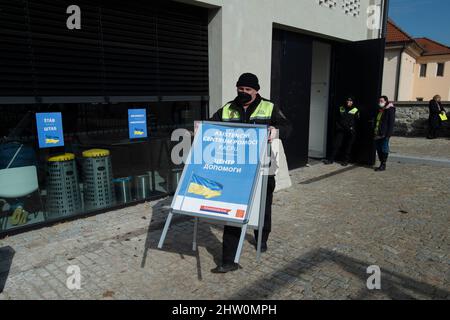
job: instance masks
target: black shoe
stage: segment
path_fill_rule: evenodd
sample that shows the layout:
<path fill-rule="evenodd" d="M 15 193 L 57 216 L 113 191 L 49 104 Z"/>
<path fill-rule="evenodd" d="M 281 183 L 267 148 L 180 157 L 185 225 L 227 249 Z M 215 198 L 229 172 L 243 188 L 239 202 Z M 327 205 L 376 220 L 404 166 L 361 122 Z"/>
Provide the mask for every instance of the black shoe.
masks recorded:
<path fill-rule="evenodd" d="M 262 242 L 261 245 L 261 253 L 263 253 L 267 251 L 268 247 L 267 248 L 267 244 L 266 242 Z M 257 243 L 254 243 L 255 250 L 257 250 Z"/>
<path fill-rule="evenodd" d="M 334 163 L 334 161 L 332 160 L 326 160 L 322 162 L 326 165 L 330 165 Z"/>
<path fill-rule="evenodd" d="M 267 251 L 268 247 L 267 248 L 267 243 L 262 243 L 261 246 L 261 253 L 263 253 Z"/>
<path fill-rule="evenodd" d="M 217 267 L 213 269 L 211 269 L 211 272 L 217 274 L 226 273 L 238 270 L 238 269 L 242 268 L 239 264 L 235 263 L 231 263 L 233 264 L 225 264 Z"/>
<path fill-rule="evenodd" d="M 348 162 L 346 161 L 342 162 L 341 165 L 345 167 L 348 166 Z"/>
<path fill-rule="evenodd" d="M 263 236 L 263 239 L 261 241 L 261 251 L 262 253 L 267 251 L 267 237 L 265 240 Z M 255 248 L 255 250 L 257 250 L 258 238 L 258 231 L 255 230 L 255 237 L 252 242 L 252 243 Z"/>
<path fill-rule="evenodd" d="M 383 162 L 379 167 L 374 170 L 377 172 L 381 172 L 386 170 L 386 166 Z"/>

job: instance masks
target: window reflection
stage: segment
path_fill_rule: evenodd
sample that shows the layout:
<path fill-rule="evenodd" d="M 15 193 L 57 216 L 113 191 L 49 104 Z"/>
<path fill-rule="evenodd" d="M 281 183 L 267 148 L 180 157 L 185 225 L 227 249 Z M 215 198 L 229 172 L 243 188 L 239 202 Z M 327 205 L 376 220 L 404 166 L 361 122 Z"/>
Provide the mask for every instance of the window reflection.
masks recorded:
<path fill-rule="evenodd" d="M 182 169 L 172 164 L 170 154 L 173 144 L 169 139 L 173 130 L 179 128 L 193 129 L 193 121 L 202 119 L 207 104 L 199 101 L 177 101 L 175 102 L 150 102 L 103 104 L 2 105 L 0 123 L 0 233 L 13 229 L 36 223 L 53 221 L 75 215 L 127 205 L 140 201 L 166 195 L 174 192 Z M 39 149 L 38 144 L 35 117 L 36 112 L 61 112 L 64 132 L 64 147 Z M 148 138 L 130 140 L 128 134 L 128 109 L 146 109 Z"/>

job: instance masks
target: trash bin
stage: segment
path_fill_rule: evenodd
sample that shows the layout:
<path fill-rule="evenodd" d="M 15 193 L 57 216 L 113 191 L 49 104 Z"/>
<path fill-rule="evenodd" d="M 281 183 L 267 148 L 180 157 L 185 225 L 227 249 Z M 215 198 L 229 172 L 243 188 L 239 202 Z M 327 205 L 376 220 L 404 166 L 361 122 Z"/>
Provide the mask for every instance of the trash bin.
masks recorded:
<path fill-rule="evenodd" d="M 124 177 L 122 178 L 118 178 L 113 180 L 114 182 L 116 199 L 118 203 L 127 203 L 131 201 L 132 201 L 131 184 L 131 177 Z"/>
<path fill-rule="evenodd" d="M 51 218 L 72 215 L 81 211 L 82 209 L 82 203 L 78 180 L 78 176 L 74 154 L 69 153 L 59 155 L 50 157 L 47 161 L 47 198 L 46 205 L 48 217 Z"/>
<path fill-rule="evenodd" d="M 149 174 L 145 174 L 143 175 L 139 175 L 135 177 L 135 181 L 136 199 L 139 200 L 143 200 L 149 198 L 152 189 L 150 176 Z"/>
<path fill-rule="evenodd" d="M 85 210 L 91 210 L 100 209 L 112 206 L 115 204 L 115 197 L 111 159 L 109 150 L 99 149 L 90 149 L 92 150 L 87 150 L 82 153 L 84 159 L 83 162 L 83 179 L 84 185 L 83 190 L 84 196 Z"/>
<path fill-rule="evenodd" d="M 167 182 L 167 192 L 170 194 L 175 193 L 179 182 L 180 181 L 183 169 L 182 167 L 178 168 L 175 168 L 169 169 L 168 173 Z"/>

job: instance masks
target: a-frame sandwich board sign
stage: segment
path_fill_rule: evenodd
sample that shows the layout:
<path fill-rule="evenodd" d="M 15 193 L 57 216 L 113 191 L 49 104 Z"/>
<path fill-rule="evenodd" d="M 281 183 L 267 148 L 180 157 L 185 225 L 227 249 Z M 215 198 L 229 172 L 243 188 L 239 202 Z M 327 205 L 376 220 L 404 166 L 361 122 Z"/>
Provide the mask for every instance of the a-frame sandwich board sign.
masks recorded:
<path fill-rule="evenodd" d="M 268 130 L 266 125 L 203 121 L 199 123 L 192 147 L 186 160 L 185 166 L 174 196 L 158 246 L 161 250 L 174 214 L 188 215 L 195 218 L 193 250 L 196 250 L 196 238 L 199 218 L 211 223 L 231 225 L 242 229 L 238 246 L 235 257 L 235 263 L 239 261 L 247 229 L 258 229 L 257 250 L 257 257 L 260 258 L 261 240 L 264 220 L 270 147 L 268 143 Z"/>

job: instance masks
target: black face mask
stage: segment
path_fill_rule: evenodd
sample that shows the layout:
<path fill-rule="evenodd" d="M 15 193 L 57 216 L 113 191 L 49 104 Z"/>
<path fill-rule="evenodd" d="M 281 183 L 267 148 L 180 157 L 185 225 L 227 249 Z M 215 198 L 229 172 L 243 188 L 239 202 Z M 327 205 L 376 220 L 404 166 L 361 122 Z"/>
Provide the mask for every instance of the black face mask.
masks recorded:
<path fill-rule="evenodd" d="M 252 96 L 249 94 L 245 92 L 238 92 L 238 94 L 234 101 L 239 106 L 244 106 L 244 105 L 252 100 Z"/>

